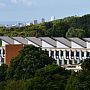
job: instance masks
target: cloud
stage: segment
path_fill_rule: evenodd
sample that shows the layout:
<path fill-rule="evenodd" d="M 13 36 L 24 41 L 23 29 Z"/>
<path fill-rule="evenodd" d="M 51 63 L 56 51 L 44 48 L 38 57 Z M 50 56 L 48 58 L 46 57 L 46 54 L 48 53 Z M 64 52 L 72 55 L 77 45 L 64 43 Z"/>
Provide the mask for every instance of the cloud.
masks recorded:
<path fill-rule="evenodd" d="M 0 8 L 2 8 L 6 6 L 6 4 L 1 2 L 0 3 Z"/>
<path fill-rule="evenodd" d="M 32 4 L 32 0 L 11 0 L 11 3 L 18 4 L 16 3 L 20 3 L 24 5 L 31 5 Z"/>

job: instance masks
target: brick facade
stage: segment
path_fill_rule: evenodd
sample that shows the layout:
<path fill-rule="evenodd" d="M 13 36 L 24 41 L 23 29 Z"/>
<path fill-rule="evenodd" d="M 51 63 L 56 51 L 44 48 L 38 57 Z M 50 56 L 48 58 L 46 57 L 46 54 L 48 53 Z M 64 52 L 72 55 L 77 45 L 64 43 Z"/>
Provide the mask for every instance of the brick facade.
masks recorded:
<path fill-rule="evenodd" d="M 11 58 L 12 58 L 18 55 L 19 51 L 23 48 L 23 45 L 21 44 L 19 45 L 6 45 L 5 48 L 5 58 L 4 63 L 8 65 L 10 64 L 10 62 Z"/>

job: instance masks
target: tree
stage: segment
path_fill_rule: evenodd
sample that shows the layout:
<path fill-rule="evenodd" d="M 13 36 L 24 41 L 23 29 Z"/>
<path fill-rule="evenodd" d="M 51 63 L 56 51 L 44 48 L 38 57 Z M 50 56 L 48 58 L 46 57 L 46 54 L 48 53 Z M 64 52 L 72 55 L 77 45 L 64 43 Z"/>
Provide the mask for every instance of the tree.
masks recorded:
<path fill-rule="evenodd" d="M 75 74 L 71 74 L 70 78 L 68 78 L 67 83 L 65 90 L 77 90 L 78 83 L 78 79 Z"/>
<path fill-rule="evenodd" d="M 48 53 L 45 51 L 41 50 L 41 48 L 38 48 L 34 46 L 30 45 L 31 46 L 26 46 L 21 50 L 19 55 L 11 60 L 10 65 L 7 72 L 7 79 L 25 79 L 33 77 L 36 70 L 45 66 L 45 65 L 52 64 L 53 60 L 52 58 L 49 58 Z"/>
<path fill-rule="evenodd" d="M 70 28 L 69 28 L 66 34 L 66 37 L 77 37 L 81 38 L 85 36 L 85 31 L 82 29 L 75 29 L 72 27 Z"/>
<path fill-rule="evenodd" d="M 83 70 L 90 70 L 90 58 L 88 58 L 83 61 L 85 62 L 82 62 L 81 66 Z"/>
<path fill-rule="evenodd" d="M 82 62 L 81 66 L 83 70 L 78 73 L 77 77 L 79 82 L 78 83 L 76 88 L 78 88 L 75 90 L 90 90 L 90 58 L 88 58 L 83 61 L 85 62 Z"/>
<path fill-rule="evenodd" d="M 42 78 L 42 81 L 40 81 L 44 84 L 40 85 L 45 89 L 43 90 L 64 90 L 65 89 L 67 80 L 70 74 L 70 71 L 68 71 L 61 67 L 54 65 L 46 65 L 45 67 L 37 70 L 35 74 L 35 78 L 36 77 Z"/>
<path fill-rule="evenodd" d="M 6 72 L 8 67 L 6 64 L 2 64 L 0 67 L 0 81 L 4 81 L 6 76 Z"/>

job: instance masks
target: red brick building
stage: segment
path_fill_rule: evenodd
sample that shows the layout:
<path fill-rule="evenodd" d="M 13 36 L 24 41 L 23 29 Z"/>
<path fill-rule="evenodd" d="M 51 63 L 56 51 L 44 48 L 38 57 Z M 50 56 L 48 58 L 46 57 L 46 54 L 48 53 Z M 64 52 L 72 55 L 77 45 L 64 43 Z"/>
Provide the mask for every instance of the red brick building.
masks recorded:
<path fill-rule="evenodd" d="M 21 44 L 16 45 L 12 44 L 14 45 L 6 45 L 5 48 L 5 54 L 4 63 L 8 65 L 10 64 L 10 60 L 14 57 L 16 57 L 19 53 L 19 52 L 23 47 L 23 45 Z"/>

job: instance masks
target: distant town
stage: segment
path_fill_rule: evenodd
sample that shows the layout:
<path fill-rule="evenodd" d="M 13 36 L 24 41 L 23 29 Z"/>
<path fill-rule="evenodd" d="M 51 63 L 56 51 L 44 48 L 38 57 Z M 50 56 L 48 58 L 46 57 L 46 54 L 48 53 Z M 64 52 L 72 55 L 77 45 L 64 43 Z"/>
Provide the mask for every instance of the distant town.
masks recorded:
<path fill-rule="evenodd" d="M 33 25 L 46 22 L 45 18 L 41 18 L 41 20 L 39 21 L 36 19 L 30 22 L 24 22 L 26 23 L 22 22 L 17 22 L 13 24 L 14 23 L 8 24 L 3 24 L 5 25 L 1 24 L 0 25 L 1 26 L 3 26 L 7 28 L 14 27 L 20 27 L 29 26 L 33 24 Z M 55 20 L 55 16 L 51 16 L 50 20 L 47 21 L 51 21 Z"/>

